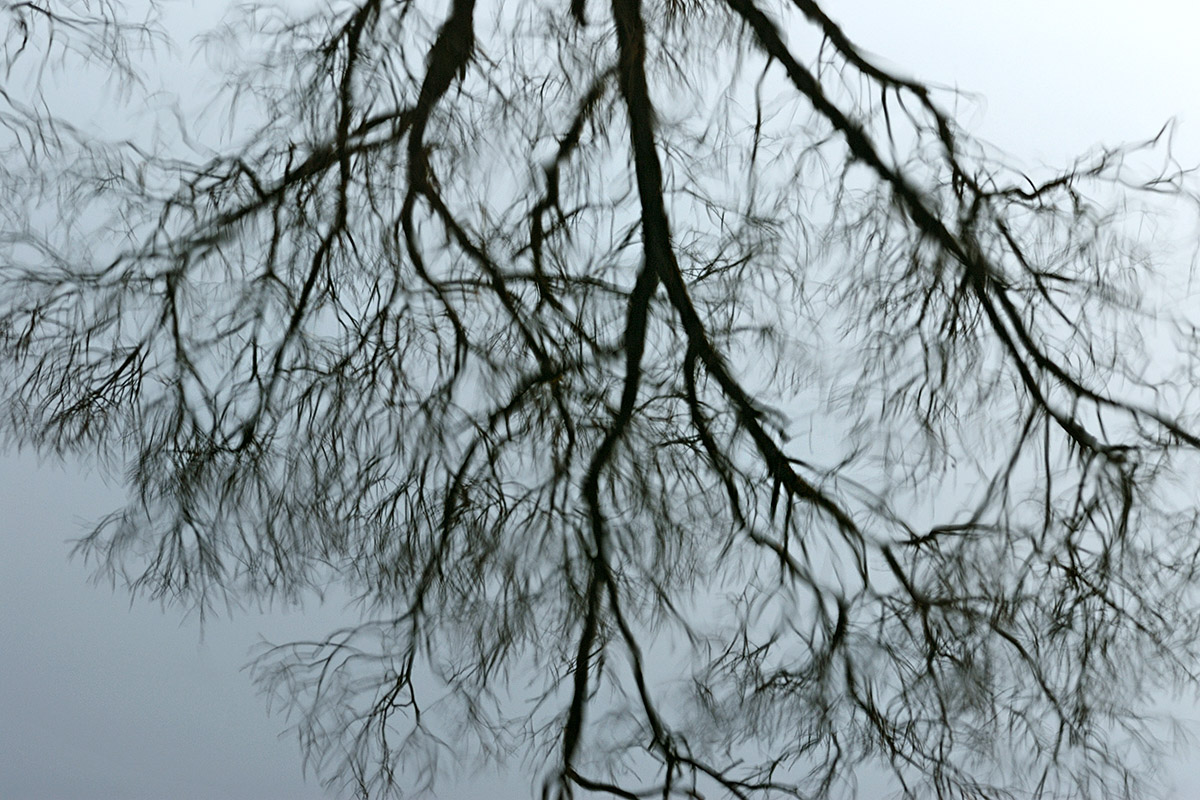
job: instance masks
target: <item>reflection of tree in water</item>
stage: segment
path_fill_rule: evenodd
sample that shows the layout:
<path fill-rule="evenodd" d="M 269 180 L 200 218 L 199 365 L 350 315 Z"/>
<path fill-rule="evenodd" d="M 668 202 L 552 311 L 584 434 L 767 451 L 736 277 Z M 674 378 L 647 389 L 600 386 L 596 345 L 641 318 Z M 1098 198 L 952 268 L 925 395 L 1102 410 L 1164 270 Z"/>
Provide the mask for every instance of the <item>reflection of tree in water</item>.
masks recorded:
<path fill-rule="evenodd" d="M 320 640 L 268 650 L 257 664 L 263 687 L 289 703 L 311 762 L 331 784 L 365 795 L 425 785 L 450 758 L 519 760 L 545 774 L 549 795 L 818 797 L 851 790 L 858 768 L 886 767 L 907 796 L 1138 795 L 1142 758 L 1157 753 L 1146 697 L 1191 680 L 1196 513 L 1179 485 L 1200 445 L 1188 399 L 1198 347 L 1186 318 L 1157 316 L 1153 252 L 1128 235 L 1123 215 L 1156 193 L 1187 197 L 1180 174 L 1138 183 L 1115 150 L 1039 183 L 1010 168 L 956 126 L 932 89 L 875 65 L 815 3 L 693 2 L 490 6 L 455 0 L 446 11 L 409 2 L 342 4 L 305 18 L 249 11 L 221 34 L 257 54 L 229 76 L 228 102 L 267 120 L 249 136 L 198 163 L 135 143 L 87 141 L 37 104 L 8 99 L 2 306 L 5 432 L 46 452 L 101 451 L 126 470 L 130 504 L 104 519 L 82 547 L 149 595 L 208 606 L 225 598 L 283 598 L 336 581 L 361 596 L 371 621 Z M 91 59 L 136 84 L 129 44 L 146 34 L 82 3 L 9 7 L 8 59 L 27 68 Z M 47 234 L 29 223 L 26 207 L 55 208 L 62 225 Z"/>

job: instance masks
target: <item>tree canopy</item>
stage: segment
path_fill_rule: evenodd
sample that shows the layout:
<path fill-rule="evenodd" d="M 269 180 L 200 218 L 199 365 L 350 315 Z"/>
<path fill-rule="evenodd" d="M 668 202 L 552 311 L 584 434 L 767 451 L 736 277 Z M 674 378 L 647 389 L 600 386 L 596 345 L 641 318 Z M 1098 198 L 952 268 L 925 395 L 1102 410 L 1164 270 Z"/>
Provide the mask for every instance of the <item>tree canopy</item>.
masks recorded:
<path fill-rule="evenodd" d="M 1055 174 L 1032 176 L 970 135 L 950 111 L 955 95 L 883 64 L 813 0 L 385 1 L 243 7 L 204 40 L 222 83 L 204 118 L 188 118 L 140 91 L 164 29 L 107 2 L 5 3 L 7 88 L 0 90 L 0 427 L 8 443 L 64 456 L 89 455 L 125 477 L 129 502 L 101 519 L 79 549 L 138 593 L 205 609 L 224 602 L 287 601 L 336 585 L 361 601 L 360 625 L 264 651 L 255 671 L 266 693 L 288 705 L 308 762 L 332 789 L 371 798 L 429 788 L 439 775 L 482 760 L 525 765 L 543 797 L 850 797 L 865 771 L 884 771 L 901 797 L 1141 797 L 1163 733 L 1152 713 L 1163 693 L 1195 688 L 1197 645 L 1197 388 L 1200 338 L 1184 297 L 1191 265 L 1137 223 L 1195 195 L 1165 136 L 1084 157 Z M 129 139 L 88 134 L 42 87 L 56 68 L 102 70 L 155 123 Z"/>

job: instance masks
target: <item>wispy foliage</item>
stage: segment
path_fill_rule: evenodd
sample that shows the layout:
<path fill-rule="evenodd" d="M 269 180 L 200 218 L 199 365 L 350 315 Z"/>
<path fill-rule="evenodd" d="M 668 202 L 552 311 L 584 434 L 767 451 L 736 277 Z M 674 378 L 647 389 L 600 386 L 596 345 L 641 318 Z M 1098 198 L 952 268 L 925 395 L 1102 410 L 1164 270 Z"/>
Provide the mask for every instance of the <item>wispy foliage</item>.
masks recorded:
<path fill-rule="evenodd" d="M 1197 504 L 1197 330 L 1177 296 L 1189 276 L 1129 221 L 1191 195 L 1182 170 L 1138 173 L 1128 155 L 1168 152 L 1165 138 L 1086 159 L 1035 181 L 971 138 L 945 109 L 948 95 L 877 64 L 812 0 L 337 2 L 309 12 L 248 6 L 205 41 L 222 74 L 229 132 L 203 159 L 134 141 L 108 143 L 82 133 L 38 93 L 35 71 L 54 61 L 112 69 L 120 87 L 138 87 L 138 45 L 156 42 L 154 20 L 129 26 L 108 3 L 6 3 L 6 66 L 29 77 L 24 100 L 5 90 L 0 278 L 0 427 L 10 442 L 57 454 L 98 453 L 126 475 L 130 502 L 103 519 L 79 547 L 141 593 L 205 607 L 224 598 L 289 599 L 336 581 L 364 602 L 361 626 L 264 652 L 257 673 L 266 691 L 289 706 L 309 762 L 331 787 L 366 797 L 426 788 L 453 765 L 480 759 L 525 764 L 546 796 L 835 797 L 851 794 L 864 770 L 885 770 L 903 797 L 1143 797 L 1143 768 L 1162 748 L 1150 710 L 1159 693 L 1193 686 L 1197 639 Z"/>

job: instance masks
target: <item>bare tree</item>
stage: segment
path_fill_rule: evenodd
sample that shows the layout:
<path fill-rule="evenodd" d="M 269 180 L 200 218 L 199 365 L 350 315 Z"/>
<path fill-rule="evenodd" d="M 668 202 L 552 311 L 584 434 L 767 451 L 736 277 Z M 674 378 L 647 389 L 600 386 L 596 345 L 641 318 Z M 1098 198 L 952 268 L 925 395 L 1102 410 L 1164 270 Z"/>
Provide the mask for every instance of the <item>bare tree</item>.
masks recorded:
<path fill-rule="evenodd" d="M 1100 152 L 1051 177 L 1031 178 L 970 137 L 944 108 L 951 95 L 877 64 L 814 0 L 634 0 L 490 3 L 359 0 L 308 11 L 251 7 L 209 42 L 230 49 L 223 100 L 254 119 L 196 158 L 156 140 L 107 142 L 79 132 L 31 87 L 27 102 L 5 90 L 0 425 L 11 443 L 61 455 L 94 453 L 127 476 L 128 505 L 101 520 L 79 548 L 139 593 L 203 607 L 230 599 L 284 600 L 336 583 L 363 601 L 361 625 L 263 653 L 257 679 L 290 708 L 307 758 L 329 787 L 367 797 L 423 788 L 458 762 L 523 763 L 546 796 L 801 798 L 851 796 L 864 770 L 885 770 L 903 797 L 1139 797 L 1162 732 L 1150 712 L 1162 692 L 1194 687 L 1197 638 L 1196 403 L 1200 338 L 1176 291 L 1189 275 L 1129 223 L 1190 192 L 1162 137 L 1137 148 Z M 154 22 L 126 26 L 116 8 L 73 0 L 5 4 L 9 75 L 92 59 L 136 89 L 140 44 L 154 45 Z M 1164 156 L 1165 169 L 1139 172 L 1126 158 L 1136 151 Z"/>

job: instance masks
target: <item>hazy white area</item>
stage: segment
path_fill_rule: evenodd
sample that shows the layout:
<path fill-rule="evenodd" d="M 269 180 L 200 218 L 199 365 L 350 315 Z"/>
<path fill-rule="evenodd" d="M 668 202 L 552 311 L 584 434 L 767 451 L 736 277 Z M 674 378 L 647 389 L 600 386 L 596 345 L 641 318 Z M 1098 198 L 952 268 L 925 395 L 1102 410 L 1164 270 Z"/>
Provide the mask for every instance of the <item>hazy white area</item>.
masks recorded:
<path fill-rule="evenodd" d="M 119 489 L 71 465 L 59 469 L 26 453 L 0 459 L 0 798 L 223 799 L 317 798 L 324 796 L 317 783 L 302 781 L 300 755 L 281 715 L 270 718 L 243 671 L 250 649 L 261 638 L 279 641 L 321 635 L 349 617 L 342 608 L 313 605 L 286 613 L 241 612 L 208 620 L 202 632 L 197 619 L 139 601 L 132 603 L 119 587 L 89 583 L 86 565 L 68 561 L 69 541 L 119 500 Z M 1152 137 L 1171 116 L 1180 119 L 1175 148 L 1182 163 L 1200 163 L 1200 50 L 1193 41 L 1200 26 L 1200 7 L 1164 0 L 1129 3 L 1028 0 L 909 0 L 827 0 L 826 9 L 866 48 L 921 79 L 978 94 L 960 101 L 960 119 L 1030 169 L 1067 162 L 1101 144 Z M 486 776 L 445 792 L 447 798 L 502 800 L 529 797 L 536 775 Z M 1183 752 L 1174 771 L 1180 797 L 1200 797 L 1200 759 Z"/>

